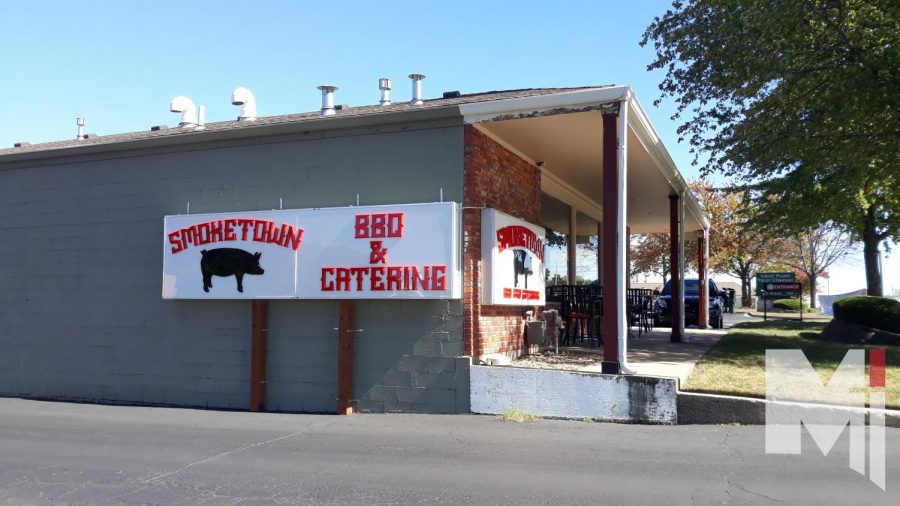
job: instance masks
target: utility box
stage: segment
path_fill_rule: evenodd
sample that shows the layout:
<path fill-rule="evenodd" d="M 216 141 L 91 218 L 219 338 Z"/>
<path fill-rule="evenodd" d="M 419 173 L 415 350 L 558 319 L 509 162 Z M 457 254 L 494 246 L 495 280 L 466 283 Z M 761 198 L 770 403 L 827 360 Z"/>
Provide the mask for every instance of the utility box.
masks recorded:
<path fill-rule="evenodd" d="M 546 323 L 543 321 L 528 321 L 526 324 L 526 343 L 529 345 L 540 345 L 544 343 L 544 335 Z"/>

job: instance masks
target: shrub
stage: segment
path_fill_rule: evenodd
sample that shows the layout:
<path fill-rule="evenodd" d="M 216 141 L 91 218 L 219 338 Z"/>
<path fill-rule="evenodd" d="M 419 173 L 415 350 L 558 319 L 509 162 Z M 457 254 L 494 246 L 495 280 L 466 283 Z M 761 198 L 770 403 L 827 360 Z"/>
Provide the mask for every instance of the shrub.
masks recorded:
<path fill-rule="evenodd" d="M 801 301 L 797 299 L 779 299 L 772 302 L 773 307 L 779 309 L 788 310 L 799 311 L 801 307 Z M 804 303 L 804 309 L 806 306 Z"/>
<path fill-rule="evenodd" d="M 833 306 L 834 318 L 857 323 L 887 332 L 900 333 L 900 301 L 885 297 L 867 296 L 852 296 L 835 302 Z"/>

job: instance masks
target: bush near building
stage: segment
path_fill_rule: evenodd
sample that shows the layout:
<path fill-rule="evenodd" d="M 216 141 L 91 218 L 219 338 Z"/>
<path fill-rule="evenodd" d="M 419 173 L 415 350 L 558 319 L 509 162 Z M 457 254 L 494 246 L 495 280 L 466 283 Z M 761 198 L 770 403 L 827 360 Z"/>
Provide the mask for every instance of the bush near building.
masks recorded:
<path fill-rule="evenodd" d="M 834 302 L 833 307 L 834 317 L 838 319 L 853 322 L 887 332 L 900 333 L 900 301 L 886 297 L 866 296 L 853 296 Z"/>
<path fill-rule="evenodd" d="M 801 301 L 797 299 L 779 299 L 772 302 L 774 308 L 786 310 L 799 311 L 801 308 Z M 804 309 L 806 309 L 806 305 L 803 305 Z"/>

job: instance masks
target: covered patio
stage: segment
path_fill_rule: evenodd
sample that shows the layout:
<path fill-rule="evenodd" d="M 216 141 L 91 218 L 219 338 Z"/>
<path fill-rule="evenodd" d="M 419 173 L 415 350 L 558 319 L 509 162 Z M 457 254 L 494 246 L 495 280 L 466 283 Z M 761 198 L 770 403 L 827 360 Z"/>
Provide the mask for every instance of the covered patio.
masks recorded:
<path fill-rule="evenodd" d="M 576 244 L 591 236 L 598 236 L 598 278 L 603 294 L 602 319 L 603 373 L 635 373 L 628 360 L 628 323 L 626 290 L 628 286 L 628 246 L 631 233 L 669 233 L 671 239 L 670 255 L 673 277 L 671 342 L 681 342 L 684 335 L 684 250 L 687 243 L 698 248 L 700 283 L 699 327 L 707 326 L 706 289 L 709 221 L 694 198 L 629 86 L 611 86 L 460 105 L 464 120 L 540 170 L 541 212 L 539 224 L 568 236 L 568 280 L 576 279 Z"/>

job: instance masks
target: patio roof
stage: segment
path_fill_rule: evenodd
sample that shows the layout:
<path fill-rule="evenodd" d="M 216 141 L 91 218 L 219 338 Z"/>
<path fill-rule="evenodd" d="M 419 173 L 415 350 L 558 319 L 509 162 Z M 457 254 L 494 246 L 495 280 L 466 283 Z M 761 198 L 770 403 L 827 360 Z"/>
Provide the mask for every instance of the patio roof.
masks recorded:
<path fill-rule="evenodd" d="M 603 188 L 602 183 L 602 113 L 626 99 L 632 113 L 628 115 L 627 186 L 627 223 L 633 233 L 665 233 L 669 231 L 670 216 L 668 196 L 683 193 L 685 205 L 685 232 L 694 232 L 710 227 L 708 221 L 629 86 L 615 86 L 564 91 L 536 96 L 520 97 L 459 105 L 465 121 L 472 124 L 519 155 L 542 168 L 542 192 L 568 206 L 555 205 L 546 198 L 542 217 L 543 225 L 568 233 L 569 206 L 592 220 L 578 225 L 578 235 L 596 235 L 596 221 L 602 221 Z"/>

